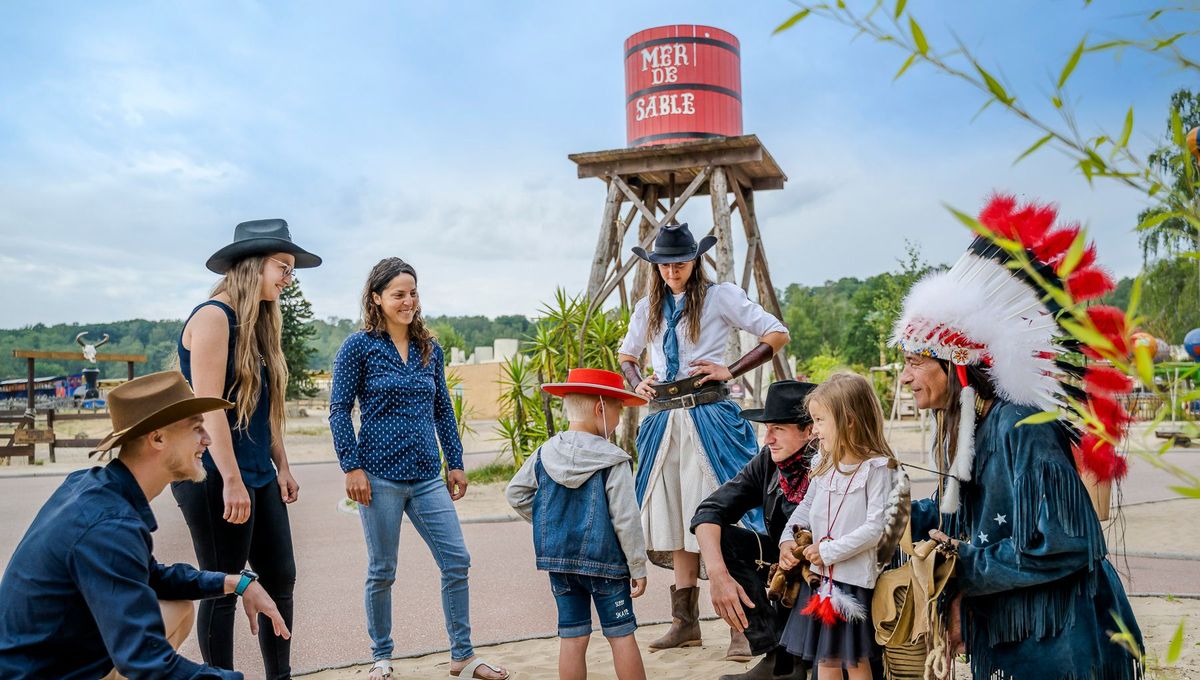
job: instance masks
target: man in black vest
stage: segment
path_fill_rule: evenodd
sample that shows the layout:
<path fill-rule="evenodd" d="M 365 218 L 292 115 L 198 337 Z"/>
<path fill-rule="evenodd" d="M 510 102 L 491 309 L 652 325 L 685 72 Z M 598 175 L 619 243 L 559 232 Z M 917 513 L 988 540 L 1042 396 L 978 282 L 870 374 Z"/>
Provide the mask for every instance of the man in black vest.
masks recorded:
<path fill-rule="evenodd" d="M 691 522 L 708 573 L 713 608 L 734 630 L 745 634 L 752 655 L 766 655 L 762 661 L 744 674 L 722 676 L 722 680 L 762 680 L 803 679 L 807 670 L 800 661 L 778 646 L 779 635 L 791 610 L 769 601 L 766 592 L 768 565 L 778 561 L 778 544 L 791 514 L 808 489 L 808 469 L 816 449 L 811 420 L 803 404 L 815 384 L 786 380 L 770 384 L 763 409 L 742 410 L 742 418 L 766 425 L 765 446 L 739 473 L 700 504 Z M 762 508 L 767 531 L 765 535 L 737 525 L 752 508 Z"/>

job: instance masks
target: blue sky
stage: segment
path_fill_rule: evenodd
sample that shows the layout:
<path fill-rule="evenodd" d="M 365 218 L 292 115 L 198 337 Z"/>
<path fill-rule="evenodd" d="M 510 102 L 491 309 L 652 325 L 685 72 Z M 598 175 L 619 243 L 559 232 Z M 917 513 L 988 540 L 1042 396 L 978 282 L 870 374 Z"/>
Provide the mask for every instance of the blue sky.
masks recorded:
<path fill-rule="evenodd" d="M 318 316 L 354 317 L 365 273 L 380 256 L 401 255 L 418 269 L 426 314 L 532 314 L 558 285 L 576 292 L 584 287 L 605 192 L 599 180 L 578 180 L 566 154 L 624 146 L 622 42 L 639 29 L 670 23 L 701 23 L 725 28 L 741 39 L 745 131 L 758 134 L 790 178 L 786 190 L 758 194 L 758 212 L 776 286 L 893 270 L 908 237 L 931 262 L 953 261 L 970 237 L 942 208 L 943 202 L 974 212 L 994 187 L 1060 202 L 1065 215 L 1089 225 L 1104 261 L 1119 275 L 1135 274 L 1141 261 L 1132 229 L 1144 199 L 1112 182 L 1089 187 L 1059 154 L 1048 149 L 1013 167 L 1012 160 L 1039 135 L 1006 114 L 990 110 L 971 121 L 982 100 L 963 84 L 918 66 L 893 83 L 902 55 L 892 47 L 858 40 L 840 26 L 811 18 L 778 37 L 771 30 L 795 10 L 788 2 L 642 2 L 600 3 L 202 2 L 8 2 L 0 7 L 0 325 L 184 317 L 216 281 L 202 262 L 229 239 L 239 220 L 286 217 L 297 241 L 325 258 L 326 265 L 301 276 Z M 1080 36 L 1142 35 L 1147 29 L 1126 3 L 1039 2 L 961 3 L 910 1 L 936 49 L 956 34 L 1027 100 L 1040 101 Z M 1133 144 L 1148 151 L 1164 131 L 1168 95 L 1188 82 L 1166 62 L 1131 55 L 1085 59 L 1070 84 L 1082 129 L 1119 130 L 1129 104 L 1138 112 Z M 694 224 L 709 220 L 706 199 L 684 213 Z"/>

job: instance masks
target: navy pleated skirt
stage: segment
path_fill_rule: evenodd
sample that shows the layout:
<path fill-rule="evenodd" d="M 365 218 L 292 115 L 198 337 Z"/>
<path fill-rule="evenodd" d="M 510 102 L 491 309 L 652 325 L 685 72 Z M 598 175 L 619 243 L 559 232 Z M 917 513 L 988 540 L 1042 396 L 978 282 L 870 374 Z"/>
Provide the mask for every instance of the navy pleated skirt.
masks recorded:
<path fill-rule="evenodd" d="M 865 608 L 866 616 L 862 619 L 854 622 L 840 621 L 832 625 L 823 624 L 812 617 L 801 613 L 812 595 L 812 590 L 805 584 L 782 633 L 780 643 L 788 652 L 813 664 L 837 664 L 844 668 L 852 667 L 863 661 L 878 657 L 880 653 L 874 637 L 875 633 L 870 614 L 873 589 L 840 583 L 835 580 L 834 584 L 843 592 L 855 598 Z M 827 587 L 826 581 L 821 588 Z"/>

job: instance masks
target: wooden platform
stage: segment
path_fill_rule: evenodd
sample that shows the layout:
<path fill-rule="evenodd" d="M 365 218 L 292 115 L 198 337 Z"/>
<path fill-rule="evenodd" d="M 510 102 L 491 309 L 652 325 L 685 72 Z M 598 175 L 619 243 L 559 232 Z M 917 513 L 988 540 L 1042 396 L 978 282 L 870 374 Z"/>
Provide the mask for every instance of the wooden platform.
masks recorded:
<path fill-rule="evenodd" d="M 634 189 L 653 185 L 667 189 L 658 191 L 659 198 L 669 198 L 669 189 L 673 186 L 677 196 L 704 167 L 723 166 L 744 187 L 754 190 L 783 190 L 787 177 L 756 135 L 741 136 L 654 146 L 570 154 L 568 158 L 578 165 L 578 178 L 622 176 Z M 694 193 L 703 195 L 709 192 L 706 183 Z"/>

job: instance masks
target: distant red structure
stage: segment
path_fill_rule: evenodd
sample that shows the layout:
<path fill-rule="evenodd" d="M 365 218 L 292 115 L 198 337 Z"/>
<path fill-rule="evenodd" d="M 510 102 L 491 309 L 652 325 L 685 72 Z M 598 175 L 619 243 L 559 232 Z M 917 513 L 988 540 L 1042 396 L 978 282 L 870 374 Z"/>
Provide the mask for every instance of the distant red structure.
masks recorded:
<path fill-rule="evenodd" d="M 627 143 L 630 148 L 742 135 L 742 115 L 739 41 L 735 36 L 721 29 L 696 25 L 674 25 L 643 30 L 625 40 Z"/>

